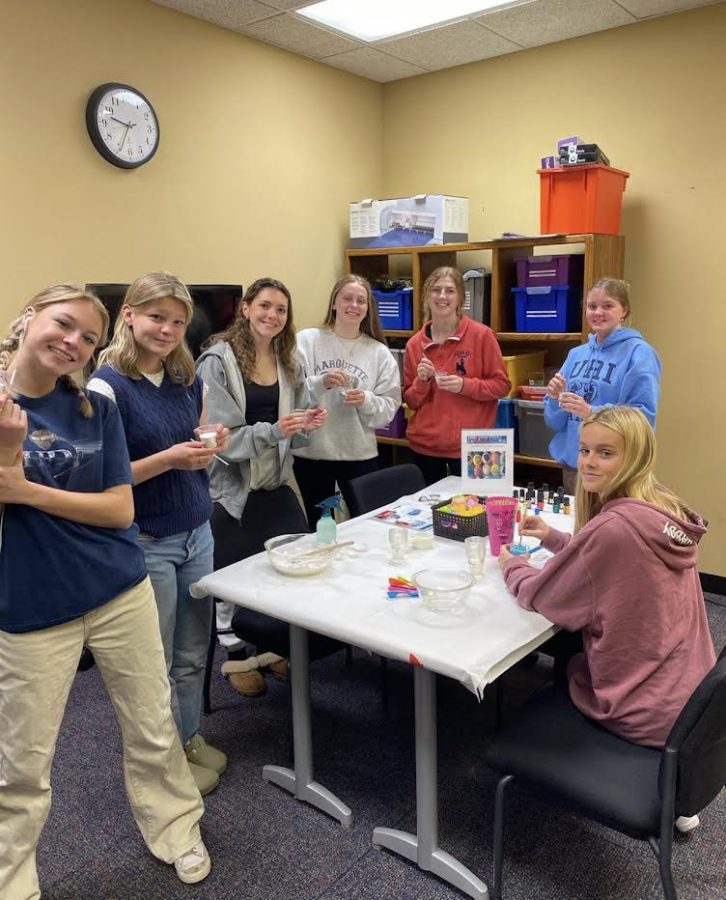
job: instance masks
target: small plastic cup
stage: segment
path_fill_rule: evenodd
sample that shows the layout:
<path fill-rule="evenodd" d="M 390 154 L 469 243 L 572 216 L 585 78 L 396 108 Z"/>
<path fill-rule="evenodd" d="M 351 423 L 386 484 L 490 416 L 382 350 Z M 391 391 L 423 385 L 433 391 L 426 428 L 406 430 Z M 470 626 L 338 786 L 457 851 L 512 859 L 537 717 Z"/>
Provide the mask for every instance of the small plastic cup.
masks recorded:
<path fill-rule="evenodd" d="M 447 377 L 447 373 L 442 371 L 436 371 L 434 375 L 434 377 L 437 383 L 439 383 L 442 379 Z"/>
<path fill-rule="evenodd" d="M 216 430 L 208 429 L 200 429 L 198 432 L 198 438 L 203 444 L 205 448 L 212 449 L 216 448 L 217 444 L 217 434 Z"/>
<path fill-rule="evenodd" d="M 408 534 L 405 528 L 400 526 L 394 526 L 389 529 L 388 536 L 389 546 L 391 550 L 390 561 L 394 563 L 400 563 L 404 562 L 408 540 Z"/>
<path fill-rule="evenodd" d="M 513 541 L 514 535 L 515 516 L 519 502 L 512 497 L 498 496 L 491 496 L 486 498 L 486 507 L 490 549 L 493 556 L 498 557 L 502 545 L 510 545 Z"/>
<path fill-rule="evenodd" d="M 486 556 L 486 538 L 479 536 L 472 536 L 465 539 L 464 546 L 467 563 L 467 568 L 470 573 L 476 577 L 480 576 L 482 573 Z"/>

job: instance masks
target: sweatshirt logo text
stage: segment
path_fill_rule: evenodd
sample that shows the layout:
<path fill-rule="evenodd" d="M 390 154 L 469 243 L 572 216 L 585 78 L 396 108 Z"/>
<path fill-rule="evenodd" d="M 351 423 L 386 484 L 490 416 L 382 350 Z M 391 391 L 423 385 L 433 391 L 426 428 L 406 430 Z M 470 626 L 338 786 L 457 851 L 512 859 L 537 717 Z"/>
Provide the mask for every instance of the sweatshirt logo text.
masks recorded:
<path fill-rule="evenodd" d="M 663 533 L 668 535 L 671 539 L 677 543 L 685 546 L 689 546 L 693 544 L 693 541 L 680 529 L 672 523 L 666 522 L 663 529 Z"/>

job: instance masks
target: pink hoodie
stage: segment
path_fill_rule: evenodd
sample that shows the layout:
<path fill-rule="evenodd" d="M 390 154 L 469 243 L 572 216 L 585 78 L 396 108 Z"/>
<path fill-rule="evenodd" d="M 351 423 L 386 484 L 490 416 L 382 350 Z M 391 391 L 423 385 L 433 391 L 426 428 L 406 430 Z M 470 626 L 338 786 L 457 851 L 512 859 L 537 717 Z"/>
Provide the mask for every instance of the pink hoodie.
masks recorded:
<path fill-rule="evenodd" d="M 688 519 L 676 519 L 650 503 L 628 498 L 610 501 L 574 538 L 552 529 L 544 545 L 557 554 L 540 570 L 513 556 L 504 567 L 505 583 L 523 608 L 535 610 L 568 631 L 583 630 L 584 653 L 573 657 L 568 668 L 570 698 L 581 711 L 621 737 L 641 745 L 663 746 L 673 723 L 699 682 L 716 662 L 697 569 L 697 543 L 706 530 L 701 518 L 690 512 Z"/>

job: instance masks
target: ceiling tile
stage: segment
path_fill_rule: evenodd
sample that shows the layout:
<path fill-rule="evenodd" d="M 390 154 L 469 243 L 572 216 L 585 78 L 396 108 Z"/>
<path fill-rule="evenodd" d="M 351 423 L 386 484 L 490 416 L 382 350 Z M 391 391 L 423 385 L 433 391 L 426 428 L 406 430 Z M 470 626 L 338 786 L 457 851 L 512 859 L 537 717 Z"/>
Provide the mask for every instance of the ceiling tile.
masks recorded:
<path fill-rule="evenodd" d="M 538 0 L 532 3 L 473 17 L 476 21 L 506 38 L 524 47 L 532 47 L 633 23 L 634 18 L 617 3 L 610 0 Z"/>
<path fill-rule="evenodd" d="M 378 82 L 392 81 L 417 75 L 425 74 L 426 70 L 381 52 L 371 47 L 362 47 L 358 49 L 327 57 L 322 61 L 327 64 Z"/>
<path fill-rule="evenodd" d="M 282 14 L 237 29 L 242 33 L 266 42 L 271 43 L 300 54 L 317 59 L 358 47 L 358 43 L 318 27 L 300 19 L 293 14 Z"/>
<path fill-rule="evenodd" d="M 621 6 L 640 19 L 659 16 L 707 5 L 712 5 L 719 0 L 706 1 L 702 0 L 619 0 Z"/>
<path fill-rule="evenodd" d="M 276 15 L 276 10 L 269 5 L 255 0 L 151 0 L 156 3 L 221 26 L 229 29 L 236 30 L 243 25 Z"/>
<path fill-rule="evenodd" d="M 288 11 L 303 8 L 301 7 L 310 6 L 313 0 L 263 0 L 266 4 L 282 11 Z"/>
<path fill-rule="evenodd" d="M 452 67 L 519 50 L 521 46 L 496 34 L 472 21 L 466 20 L 446 26 L 438 27 L 402 38 L 378 42 L 374 46 L 385 52 L 398 58 L 432 71 Z"/>

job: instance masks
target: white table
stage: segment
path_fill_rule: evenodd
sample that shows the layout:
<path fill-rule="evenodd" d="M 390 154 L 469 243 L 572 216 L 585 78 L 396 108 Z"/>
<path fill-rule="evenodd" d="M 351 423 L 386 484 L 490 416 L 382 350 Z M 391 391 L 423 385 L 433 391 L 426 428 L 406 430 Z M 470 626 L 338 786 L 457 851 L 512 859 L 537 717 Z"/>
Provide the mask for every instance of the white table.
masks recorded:
<path fill-rule="evenodd" d="M 437 782 L 436 673 L 456 679 L 480 697 L 486 685 L 551 636 L 557 629 L 541 615 L 520 609 L 506 589 L 496 559 L 488 556 L 483 576 L 473 588 L 465 609 L 457 615 L 428 612 L 419 600 L 387 599 L 387 577 L 433 566 L 465 566 L 463 544 L 435 537 L 433 550 L 409 550 L 405 564 L 393 566 L 388 560 L 388 526 L 366 515 L 339 525 L 338 540 L 354 540 L 368 549 L 361 557 L 338 557 L 326 572 L 309 578 L 292 578 L 277 573 L 261 553 L 205 577 L 194 588 L 196 595 L 210 594 L 290 623 L 290 650 L 293 721 L 294 770 L 270 765 L 263 767 L 263 777 L 339 820 L 345 827 L 352 824 L 352 811 L 338 798 L 314 780 L 311 737 L 308 644 L 309 629 L 390 658 L 414 664 L 417 834 L 379 827 L 373 831 L 373 844 L 396 852 L 478 900 L 487 900 L 486 884 L 438 846 Z M 461 480 L 452 476 L 426 489 L 446 497 L 460 491 Z M 560 515 L 556 523 L 564 530 L 572 530 L 572 518 Z"/>

